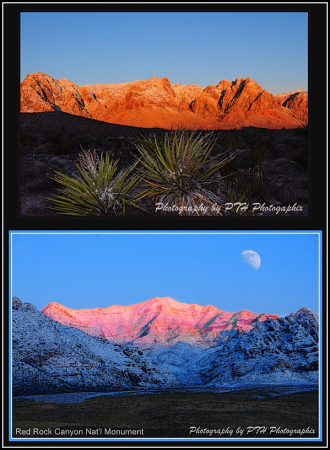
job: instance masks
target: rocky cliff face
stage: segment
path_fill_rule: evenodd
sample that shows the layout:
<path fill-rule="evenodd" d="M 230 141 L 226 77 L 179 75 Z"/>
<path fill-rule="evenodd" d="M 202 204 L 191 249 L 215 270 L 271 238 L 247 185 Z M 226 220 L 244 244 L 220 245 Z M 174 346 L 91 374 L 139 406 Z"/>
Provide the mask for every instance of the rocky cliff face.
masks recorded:
<path fill-rule="evenodd" d="M 32 75 L 28 75 L 21 84 L 20 91 L 20 96 L 21 112 L 63 111 L 75 115 L 86 117 L 91 117 L 87 110 L 86 105 L 77 85 L 65 79 L 57 80 L 43 73 L 37 73 Z"/>
<path fill-rule="evenodd" d="M 276 318 L 278 316 L 267 314 L 260 315 L 244 310 L 234 313 L 228 313 L 210 305 L 203 307 L 199 305 L 182 303 L 167 297 L 161 298 L 157 297 L 145 302 L 128 306 L 113 305 L 107 308 L 102 308 L 79 310 L 73 310 L 55 302 L 47 305 L 41 312 L 45 315 L 65 325 L 77 328 L 93 336 L 98 336 L 122 345 L 131 344 L 137 347 L 144 348 L 159 346 L 169 346 L 179 342 L 185 342 L 192 345 L 206 348 L 211 346 L 233 334 L 250 331 L 256 323 L 264 321 L 268 317 Z"/>
<path fill-rule="evenodd" d="M 81 331 L 61 324 L 45 316 L 32 305 L 28 303 L 22 303 L 18 298 L 13 298 L 12 311 L 12 375 L 13 395 L 22 395 L 67 392 L 88 391 L 107 391 L 122 389 L 153 388 L 168 386 L 176 382 L 175 377 L 160 366 L 155 365 L 144 355 L 142 351 L 132 347 L 124 347 L 110 342 L 102 338 L 92 337 Z"/>
<path fill-rule="evenodd" d="M 188 128 L 205 129 L 240 128 L 244 126 L 256 126 L 268 128 L 292 128 L 300 126 L 308 120 L 308 93 L 301 91 L 274 96 L 261 88 L 252 78 L 238 78 L 234 81 L 222 80 L 217 85 L 204 88 L 192 84 L 185 86 L 177 84 L 172 86 L 166 77 L 160 79 L 154 76 L 148 80 L 118 84 L 79 86 L 65 79 L 58 80 L 39 72 L 27 76 L 21 84 L 21 112 L 61 111 L 80 116 L 118 124 L 149 128 L 152 127 L 169 128 L 182 125 Z"/>
<path fill-rule="evenodd" d="M 318 346 L 318 323 L 316 315 L 307 308 L 302 308 L 297 313 L 293 313 L 284 318 L 268 318 L 264 321 L 257 323 L 249 333 L 243 334 L 238 334 L 230 339 L 208 350 L 202 355 L 198 355 L 185 371 L 184 382 L 194 384 L 199 383 L 217 386 L 228 383 L 265 382 L 318 382 L 318 359 L 319 355 Z"/>
<path fill-rule="evenodd" d="M 257 83 L 250 78 L 238 78 L 232 82 L 223 79 L 217 86 L 208 86 L 190 105 L 192 111 L 199 116 L 206 117 L 208 116 L 217 117 L 224 123 L 242 126 L 246 126 L 258 124 L 266 128 L 273 128 L 274 123 L 281 124 L 285 127 L 290 128 L 290 124 L 297 126 L 299 120 L 307 121 L 308 117 L 308 109 L 307 104 L 309 95 L 305 92 L 298 92 L 298 97 L 304 98 L 304 102 L 300 103 L 299 101 L 294 102 L 288 99 L 294 98 L 296 94 L 289 94 L 279 98 L 262 89 Z"/>
<path fill-rule="evenodd" d="M 276 98 L 280 99 L 280 103 L 283 108 L 289 108 L 293 112 L 295 117 L 303 121 L 307 121 L 308 115 L 308 93 L 300 90 L 289 95 L 285 94 L 282 96 L 276 96 Z"/>

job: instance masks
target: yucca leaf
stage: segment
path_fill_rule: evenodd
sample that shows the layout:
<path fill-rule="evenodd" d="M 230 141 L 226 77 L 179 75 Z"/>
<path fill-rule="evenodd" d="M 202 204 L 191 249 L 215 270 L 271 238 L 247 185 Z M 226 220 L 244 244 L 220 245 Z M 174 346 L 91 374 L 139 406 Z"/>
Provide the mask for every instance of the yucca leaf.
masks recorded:
<path fill-rule="evenodd" d="M 154 201 L 169 201 L 178 206 L 186 204 L 194 207 L 197 206 L 196 200 L 218 198 L 216 195 L 206 189 L 207 186 L 220 181 L 212 177 L 228 163 L 229 159 L 225 158 L 219 161 L 219 157 L 209 158 L 216 141 L 211 132 L 203 136 L 202 131 L 198 132 L 181 129 L 175 131 L 171 129 L 158 139 L 155 135 L 151 138 L 141 135 L 134 144 L 139 154 L 141 163 L 137 170 L 143 179 L 142 183 L 138 188 L 139 193 L 136 198 L 150 198 Z M 209 204 L 216 204 L 213 200 Z M 201 214 L 196 210 L 196 214 Z"/>
<path fill-rule="evenodd" d="M 106 215 L 114 213 L 121 209 L 125 214 L 127 205 L 138 207 L 130 200 L 131 192 L 141 180 L 141 176 L 134 175 L 133 173 L 139 160 L 128 169 L 117 175 L 118 160 L 114 161 L 110 159 L 110 154 L 108 152 L 104 158 L 102 153 L 100 159 L 96 154 L 94 150 L 94 156 L 89 151 L 84 153 L 83 157 L 80 161 L 80 165 L 76 163 L 80 177 L 72 178 L 58 172 L 55 172 L 57 176 L 53 179 L 65 188 L 58 189 L 59 195 L 54 195 L 54 198 L 48 198 L 47 200 L 53 203 L 53 209 L 61 214 L 72 215 Z"/>

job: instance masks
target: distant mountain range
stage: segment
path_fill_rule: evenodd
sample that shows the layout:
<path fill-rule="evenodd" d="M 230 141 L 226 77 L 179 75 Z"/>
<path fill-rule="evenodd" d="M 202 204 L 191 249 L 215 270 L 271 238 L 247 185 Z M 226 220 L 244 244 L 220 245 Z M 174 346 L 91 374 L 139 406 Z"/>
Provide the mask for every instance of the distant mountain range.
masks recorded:
<path fill-rule="evenodd" d="M 156 297 L 148 301 L 128 306 L 115 305 L 104 308 L 74 310 L 54 302 L 49 304 L 41 310 L 43 314 L 65 325 L 77 328 L 92 336 L 98 336 L 122 345 L 130 344 L 144 349 L 159 346 L 165 347 L 180 342 L 185 342 L 189 344 L 206 348 L 215 344 L 233 334 L 250 331 L 256 323 L 263 321 L 268 317 L 277 318 L 277 316 L 268 314 L 257 314 L 244 310 L 233 313 L 228 313 L 210 305 L 204 307 L 196 304 L 181 303 L 168 297 Z"/>
<path fill-rule="evenodd" d="M 251 126 L 266 128 L 293 128 L 301 126 L 308 121 L 308 93 L 299 89 L 292 92 L 276 95 L 271 94 L 250 78 L 238 78 L 234 81 L 223 80 L 216 84 L 204 88 L 193 84 L 185 85 L 176 84 L 172 85 L 166 77 L 160 79 L 154 76 L 147 80 L 116 84 L 104 84 L 79 86 L 66 79 L 58 80 L 39 72 L 27 76 L 20 85 L 20 112 L 61 111 L 75 115 L 116 124 L 147 128 L 169 128 L 181 126 L 198 129 L 227 129 Z"/>
<path fill-rule="evenodd" d="M 304 308 L 283 318 L 268 314 L 258 315 L 244 310 L 237 313 L 225 313 L 212 306 L 187 305 L 168 298 L 157 298 L 138 304 L 125 307 L 115 305 L 108 308 L 76 311 L 52 302 L 40 312 L 31 304 L 22 302 L 14 296 L 12 306 L 13 395 L 20 395 L 84 391 L 110 391 L 122 389 L 144 389 L 187 386 L 221 387 L 251 383 L 318 383 L 318 318 L 310 309 Z M 107 338 L 100 335 L 106 332 Z"/>

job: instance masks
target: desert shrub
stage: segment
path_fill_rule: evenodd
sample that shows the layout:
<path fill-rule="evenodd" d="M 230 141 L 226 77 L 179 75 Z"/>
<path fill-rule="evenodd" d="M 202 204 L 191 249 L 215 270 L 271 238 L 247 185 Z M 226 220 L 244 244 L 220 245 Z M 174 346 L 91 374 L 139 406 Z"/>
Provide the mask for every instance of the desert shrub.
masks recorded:
<path fill-rule="evenodd" d="M 299 164 L 304 168 L 307 168 L 308 166 L 308 147 L 303 145 L 302 145 L 298 147 L 298 149 L 291 153 L 291 154 L 288 158 L 292 161 L 293 161 Z"/>
<path fill-rule="evenodd" d="M 257 137 L 253 141 L 250 148 L 244 152 L 244 156 L 241 165 L 241 167 L 250 166 L 249 170 L 239 170 L 235 188 L 240 192 L 248 191 L 249 197 L 261 200 L 267 200 L 267 197 L 273 193 L 274 189 L 274 184 L 271 176 L 266 168 L 266 161 L 271 157 L 275 147 L 269 143 L 267 139 L 261 137 Z"/>
<path fill-rule="evenodd" d="M 80 145 L 83 146 L 88 146 L 94 143 L 95 143 L 96 140 L 94 136 L 87 134 L 83 134 L 79 139 Z"/>
<path fill-rule="evenodd" d="M 231 184 L 227 184 L 227 189 L 228 203 L 230 204 L 230 208 L 226 213 L 227 215 L 236 216 L 247 216 L 253 214 L 253 203 L 257 201 L 259 197 L 254 197 L 251 191 L 248 186 L 243 187 L 239 188 L 235 184 L 229 183 Z"/>
<path fill-rule="evenodd" d="M 76 139 L 72 133 L 67 133 L 66 128 L 62 127 L 60 131 L 53 131 L 46 134 L 46 138 L 47 142 L 46 146 L 47 148 L 47 153 L 51 154 L 62 155 L 66 156 L 79 151 L 79 146 L 83 139 L 84 138 Z"/>
<path fill-rule="evenodd" d="M 239 147 L 239 142 L 232 132 L 228 131 L 227 132 L 223 134 L 219 141 L 224 151 L 233 152 L 235 152 Z"/>
<path fill-rule="evenodd" d="M 21 131 L 20 138 L 20 142 L 22 147 L 29 147 L 32 149 L 34 148 L 37 142 L 37 139 L 35 135 L 33 135 L 31 131 Z"/>
<path fill-rule="evenodd" d="M 282 184 L 281 188 L 279 190 L 279 199 L 283 204 L 287 205 L 294 204 L 297 200 L 297 192 L 292 181 L 290 180 L 285 180 Z"/>
<path fill-rule="evenodd" d="M 249 200 L 250 203 L 258 201 L 266 200 L 274 193 L 274 181 L 263 164 L 255 165 L 251 170 L 246 170 L 240 169 L 229 178 L 227 182 L 227 188 L 228 192 L 235 193 L 236 199 L 237 202 L 243 202 Z"/>
<path fill-rule="evenodd" d="M 233 179 L 237 179 L 241 170 L 242 166 L 242 162 L 244 157 L 243 152 L 238 150 L 234 154 L 229 160 L 227 164 L 221 169 L 221 174 L 226 177 L 226 183 L 232 183 Z"/>
<path fill-rule="evenodd" d="M 51 179 L 65 187 L 58 190 L 59 194 L 47 199 L 52 204 L 51 208 L 56 212 L 60 214 L 79 216 L 87 216 L 91 215 L 102 216 L 125 214 L 127 205 L 138 207 L 134 202 L 134 196 L 130 196 L 140 179 L 136 174 L 133 174 L 136 164 L 127 169 L 117 173 L 118 161 L 112 161 L 108 152 L 104 158 L 102 153 L 100 157 L 96 152 L 87 151 L 83 150 L 79 155 L 79 161 L 76 165 L 80 175 L 73 178 L 55 171 L 56 177 Z"/>
<path fill-rule="evenodd" d="M 42 178 L 38 178 L 32 182 L 27 185 L 27 190 L 31 193 L 38 193 L 50 191 L 53 187 L 53 183 L 51 179 L 44 177 L 40 177 Z"/>
<path fill-rule="evenodd" d="M 66 164 L 65 163 L 66 160 L 56 156 L 52 156 L 49 161 L 49 162 L 50 167 L 52 165 L 56 165 L 62 167 Z"/>
<path fill-rule="evenodd" d="M 59 144 L 62 139 L 62 132 L 60 131 L 54 131 L 47 133 L 46 136 L 47 141 L 52 142 L 50 143 Z"/>
<path fill-rule="evenodd" d="M 25 162 L 25 158 L 24 158 L 26 153 L 22 145 L 23 144 L 20 144 L 19 149 L 19 159 L 21 163 L 24 163 Z"/>
<path fill-rule="evenodd" d="M 101 134 L 97 134 L 95 137 L 95 141 L 94 143 L 95 147 L 101 148 L 104 147 L 104 143 L 106 143 L 106 140 L 105 140 L 103 135 Z"/>
<path fill-rule="evenodd" d="M 36 177 L 40 174 L 40 167 L 38 166 L 32 165 L 34 166 L 29 166 L 26 171 L 26 176 L 31 178 Z"/>
<path fill-rule="evenodd" d="M 247 150 L 245 153 L 245 157 L 253 166 L 259 165 L 265 161 L 271 156 L 271 152 L 266 144 L 254 144 L 251 149 Z"/>
<path fill-rule="evenodd" d="M 309 183 L 308 178 L 302 178 L 300 181 L 300 187 L 305 190 L 308 190 L 309 188 Z"/>
<path fill-rule="evenodd" d="M 296 129 L 298 133 L 298 135 L 303 136 L 301 137 L 307 138 L 308 136 L 308 123 L 304 123 L 306 124 L 302 124 L 302 126 Z"/>
<path fill-rule="evenodd" d="M 51 142 L 46 142 L 45 145 L 45 153 L 49 155 L 55 155 L 56 153 L 55 145 Z"/>
<path fill-rule="evenodd" d="M 249 181 L 249 185 L 250 191 L 252 195 L 260 200 L 267 200 L 271 196 L 274 191 L 274 184 L 272 179 L 268 172 L 262 164 L 254 166 L 250 174 Z"/>
<path fill-rule="evenodd" d="M 59 149 L 61 154 L 64 155 L 68 155 L 72 153 L 76 150 L 78 145 L 77 141 L 73 138 L 72 139 L 64 140 L 60 143 L 60 147 Z"/>
<path fill-rule="evenodd" d="M 282 143 L 278 143 L 273 146 L 273 148 L 272 155 L 276 158 L 282 157 L 286 157 L 288 153 L 288 147 L 286 144 Z"/>
<path fill-rule="evenodd" d="M 221 178 L 216 177 L 221 169 L 230 161 L 231 157 L 209 157 L 215 142 L 212 132 L 203 135 L 193 130 L 173 129 L 167 132 L 163 132 L 160 137 L 143 135 L 137 136 L 133 142 L 140 158 L 141 165 L 137 167 L 143 180 L 140 189 L 140 199 L 151 198 L 154 203 L 168 204 L 171 208 L 169 213 L 174 212 L 183 215 L 197 215 L 210 214 L 215 215 L 219 213 L 221 207 L 219 197 L 210 190 L 211 185 L 218 183 Z M 205 203 L 207 212 L 201 213 L 200 206 Z"/>
<path fill-rule="evenodd" d="M 226 179 L 227 194 L 229 203 L 253 203 L 257 201 L 265 200 L 274 192 L 274 183 L 263 161 L 269 156 L 268 151 L 260 150 L 260 147 L 256 147 L 248 153 L 252 167 L 247 170 L 245 166 L 247 161 L 246 153 L 238 152 L 237 158 L 231 161 L 221 173 L 228 175 Z M 251 214 L 251 210 L 232 209 L 231 214 L 247 215 Z"/>

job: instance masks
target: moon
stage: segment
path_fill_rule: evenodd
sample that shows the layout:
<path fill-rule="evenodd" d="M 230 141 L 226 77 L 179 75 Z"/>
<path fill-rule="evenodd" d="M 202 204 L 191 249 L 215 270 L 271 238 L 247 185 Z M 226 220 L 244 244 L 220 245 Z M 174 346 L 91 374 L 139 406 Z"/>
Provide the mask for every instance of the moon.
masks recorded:
<path fill-rule="evenodd" d="M 252 250 L 246 250 L 241 253 L 241 255 L 242 259 L 251 267 L 256 270 L 259 269 L 261 262 L 261 260 L 259 254 Z"/>

